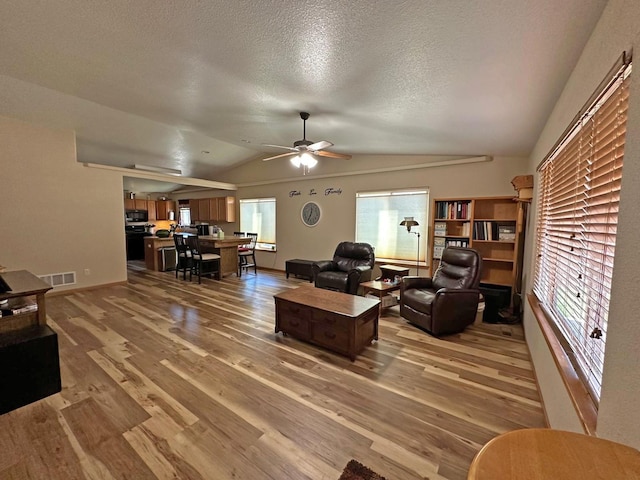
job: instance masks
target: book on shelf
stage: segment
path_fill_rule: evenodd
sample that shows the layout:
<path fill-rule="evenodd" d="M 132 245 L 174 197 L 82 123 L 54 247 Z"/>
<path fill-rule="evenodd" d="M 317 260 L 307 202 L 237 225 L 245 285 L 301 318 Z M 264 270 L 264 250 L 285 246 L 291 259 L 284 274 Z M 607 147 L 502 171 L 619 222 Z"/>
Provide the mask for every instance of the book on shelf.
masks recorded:
<path fill-rule="evenodd" d="M 434 238 L 434 246 L 437 247 L 444 247 L 446 244 L 446 239 L 443 237 L 437 237 L 439 238 Z"/>
<path fill-rule="evenodd" d="M 498 230 L 498 241 L 514 241 L 516 234 L 516 229 L 515 225 L 499 225 Z"/>
<path fill-rule="evenodd" d="M 470 214 L 470 201 L 438 201 L 436 204 L 436 217 L 439 219 L 468 219 Z"/>
<path fill-rule="evenodd" d="M 443 246 L 435 246 L 434 248 L 433 257 L 436 259 L 441 259 L 442 257 L 443 251 L 445 247 Z"/>
<path fill-rule="evenodd" d="M 436 222 L 434 225 L 434 236 L 438 237 L 442 237 L 446 236 L 447 231 L 447 227 L 446 223 L 442 222 Z"/>
<path fill-rule="evenodd" d="M 460 239 L 447 239 L 446 242 L 446 247 L 452 246 L 455 247 L 465 247 L 465 248 L 469 246 L 469 244 L 468 240 Z"/>
<path fill-rule="evenodd" d="M 499 239 L 499 226 L 496 222 L 490 221 L 475 221 L 474 224 L 474 239 L 477 240 L 491 241 Z"/>

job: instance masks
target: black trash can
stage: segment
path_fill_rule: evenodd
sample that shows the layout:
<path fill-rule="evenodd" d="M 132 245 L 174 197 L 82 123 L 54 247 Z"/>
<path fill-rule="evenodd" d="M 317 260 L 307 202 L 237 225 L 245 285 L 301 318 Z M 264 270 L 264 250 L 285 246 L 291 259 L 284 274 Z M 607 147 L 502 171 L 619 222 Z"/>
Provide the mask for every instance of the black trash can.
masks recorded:
<path fill-rule="evenodd" d="M 483 317 L 483 321 L 487 323 L 503 323 L 503 319 L 499 314 L 500 310 L 510 307 L 511 288 L 507 286 L 492 285 L 486 284 L 481 284 L 479 288 L 480 291 L 484 297 L 485 307 Z"/>

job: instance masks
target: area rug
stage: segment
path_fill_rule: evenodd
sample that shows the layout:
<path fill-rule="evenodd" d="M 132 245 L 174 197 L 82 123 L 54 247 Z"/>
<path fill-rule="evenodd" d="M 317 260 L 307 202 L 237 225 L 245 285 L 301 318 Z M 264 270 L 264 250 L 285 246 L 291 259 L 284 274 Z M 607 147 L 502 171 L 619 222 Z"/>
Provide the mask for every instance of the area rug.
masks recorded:
<path fill-rule="evenodd" d="M 352 459 L 348 463 L 344 469 L 342 474 L 338 480 L 386 480 L 385 478 L 374 472 L 357 461 Z"/>

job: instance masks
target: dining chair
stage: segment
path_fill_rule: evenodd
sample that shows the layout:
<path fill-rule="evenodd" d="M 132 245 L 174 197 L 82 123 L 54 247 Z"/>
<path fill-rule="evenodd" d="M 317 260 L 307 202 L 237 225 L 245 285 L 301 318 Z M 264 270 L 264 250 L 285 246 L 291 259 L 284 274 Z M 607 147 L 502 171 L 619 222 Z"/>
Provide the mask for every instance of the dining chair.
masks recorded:
<path fill-rule="evenodd" d="M 220 255 L 213 253 L 203 253 L 199 244 L 199 240 L 197 236 L 189 236 L 186 241 L 191 251 L 192 259 L 193 262 L 192 271 L 198 275 L 198 283 L 201 283 L 201 279 L 202 275 L 212 275 L 215 279 L 220 280 L 221 276 L 220 261 Z"/>
<path fill-rule="evenodd" d="M 193 264 L 193 260 L 191 250 L 185 239 L 186 237 L 179 234 L 173 234 L 174 242 L 176 250 L 176 258 L 177 260 L 175 277 L 178 278 L 178 274 L 181 270 L 183 273 L 183 280 L 186 280 L 186 272 L 189 271 L 191 281 L 191 276 Z"/>
<path fill-rule="evenodd" d="M 254 274 L 257 274 L 257 264 L 255 256 L 255 250 L 257 242 L 258 237 L 258 233 L 246 233 L 246 237 L 252 238 L 251 239 L 250 243 L 244 246 L 247 249 L 238 252 L 239 260 L 239 276 L 242 277 L 242 270 L 248 271 L 249 268 L 253 267 L 254 271 Z"/>

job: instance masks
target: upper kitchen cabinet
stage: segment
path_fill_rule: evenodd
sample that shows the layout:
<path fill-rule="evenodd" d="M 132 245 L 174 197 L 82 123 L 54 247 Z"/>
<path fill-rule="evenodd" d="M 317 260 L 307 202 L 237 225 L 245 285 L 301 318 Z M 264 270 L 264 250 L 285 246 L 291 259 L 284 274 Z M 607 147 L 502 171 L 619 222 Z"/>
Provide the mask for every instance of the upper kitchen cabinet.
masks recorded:
<path fill-rule="evenodd" d="M 235 197 L 219 197 L 199 199 L 190 199 L 189 204 L 191 219 L 192 222 L 204 222 L 208 223 L 217 222 L 236 222 L 235 203 Z"/>
<path fill-rule="evenodd" d="M 199 221 L 200 221 L 199 208 L 199 200 L 197 199 L 190 199 L 189 201 L 190 217 L 192 222 Z"/>
<path fill-rule="evenodd" d="M 140 199 L 125 198 L 125 209 L 128 210 L 148 210 L 147 201 L 148 200 Z"/>
<path fill-rule="evenodd" d="M 210 203 L 210 199 L 198 199 L 198 220 L 204 222 L 208 222 L 214 218 L 211 215 Z"/>
<path fill-rule="evenodd" d="M 172 200 L 158 200 L 156 203 L 156 220 L 175 220 L 176 202 Z"/>
<path fill-rule="evenodd" d="M 221 197 L 213 198 L 211 204 L 211 211 L 214 216 L 214 220 L 220 222 L 228 222 L 228 223 L 236 221 L 235 208 L 235 197 L 228 196 L 226 197 Z M 215 202 L 215 210 L 212 208 Z"/>
<path fill-rule="evenodd" d="M 154 200 L 147 200 L 146 203 L 147 205 L 148 217 L 148 221 L 157 220 L 157 216 L 156 201 Z"/>

